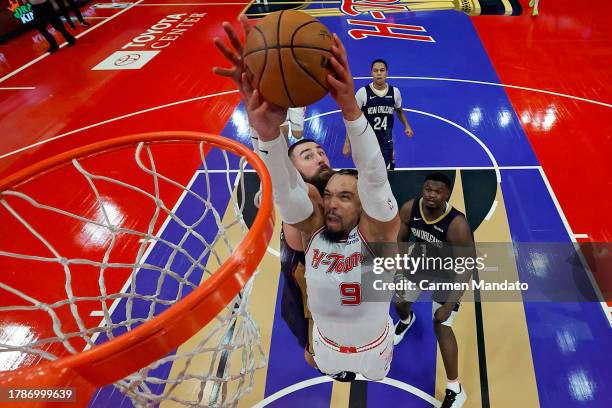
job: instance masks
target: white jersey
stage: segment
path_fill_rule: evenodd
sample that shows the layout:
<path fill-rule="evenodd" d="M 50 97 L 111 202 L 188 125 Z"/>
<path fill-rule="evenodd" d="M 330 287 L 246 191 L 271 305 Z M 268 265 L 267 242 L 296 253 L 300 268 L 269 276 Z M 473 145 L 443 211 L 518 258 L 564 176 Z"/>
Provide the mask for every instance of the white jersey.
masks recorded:
<path fill-rule="evenodd" d="M 323 238 L 321 234 L 323 227 L 314 233 L 305 252 L 306 268 L 305 274 L 308 305 L 314 322 L 322 335 L 340 345 L 355 346 L 365 345 L 379 338 L 386 327 L 389 317 L 389 301 L 362 302 L 362 275 L 370 271 L 365 268 L 371 268 L 372 262 L 365 266 L 363 261 L 372 256 L 363 237 L 356 226 L 350 233 L 347 240 L 333 243 Z"/>

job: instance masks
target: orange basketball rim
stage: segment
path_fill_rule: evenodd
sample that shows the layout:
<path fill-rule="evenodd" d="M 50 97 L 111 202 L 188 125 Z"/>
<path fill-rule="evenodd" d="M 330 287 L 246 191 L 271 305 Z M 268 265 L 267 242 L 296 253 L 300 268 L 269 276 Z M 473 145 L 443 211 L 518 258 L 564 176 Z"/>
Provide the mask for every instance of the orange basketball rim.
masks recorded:
<path fill-rule="evenodd" d="M 36 366 L 0 373 L 0 389 L 41 389 L 75 387 L 77 406 L 86 406 L 97 388 L 117 381 L 139 369 L 161 358 L 186 341 L 202 328 L 234 298 L 252 275 L 264 254 L 272 235 L 274 223 L 271 180 L 265 165 L 254 152 L 239 142 L 216 135 L 183 131 L 138 134 L 112 139 L 75 149 L 45 160 L 20 171 L 0 181 L 0 193 L 18 186 L 60 167 L 67 165 L 74 159 L 91 157 L 142 143 L 155 144 L 172 142 L 201 143 L 244 157 L 260 177 L 262 195 L 260 207 L 251 227 L 241 243 L 204 284 L 157 316 L 128 332 L 83 352 L 42 363 Z M 44 406 L 45 402 L 31 402 L 27 406 Z M 76 403 L 72 402 L 64 405 L 74 407 Z M 56 407 L 62 404 L 52 403 Z M 23 402 L 18 406 L 26 406 Z"/>

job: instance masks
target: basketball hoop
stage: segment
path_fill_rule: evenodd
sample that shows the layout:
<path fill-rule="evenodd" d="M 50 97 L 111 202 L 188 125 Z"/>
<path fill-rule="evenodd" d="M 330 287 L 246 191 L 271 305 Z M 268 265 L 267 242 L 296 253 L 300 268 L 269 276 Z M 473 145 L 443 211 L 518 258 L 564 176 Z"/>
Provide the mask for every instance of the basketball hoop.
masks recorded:
<path fill-rule="evenodd" d="M 265 366 L 265 357 L 260 344 L 258 326 L 250 315 L 248 303 L 255 273 L 270 240 L 274 224 L 270 176 L 262 161 L 246 146 L 221 136 L 191 132 L 162 132 L 128 136 L 96 143 L 52 157 L 0 181 L 0 256 L 0 371 L 0 388 L 29 389 L 75 388 L 77 406 L 86 406 L 96 389 L 112 383 L 138 406 L 155 405 L 167 400 L 190 406 L 230 406 L 252 388 L 254 371 Z M 244 182 L 246 174 L 257 175 L 262 194 L 260 207 L 249 228 L 243 214 L 247 201 Z M 17 339 L 2 335 L 2 330 L 9 323 L 42 335 Z M 186 382 L 200 393 L 189 401 L 175 393 Z M 138 220 L 128 219 L 121 210 L 127 204 L 138 207 Z M 20 364 L 2 365 L 2 354 L 20 359 Z M 29 406 L 45 406 L 45 401 L 40 399 Z M 179 348 L 189 340 L 189 350 Z M 27 402 L 17 400 L 18 406 L 28 406 Z M 245 171 L 248 164 L 256 173 Z M 115 277 L 123 277 L 118 287 Z"/>

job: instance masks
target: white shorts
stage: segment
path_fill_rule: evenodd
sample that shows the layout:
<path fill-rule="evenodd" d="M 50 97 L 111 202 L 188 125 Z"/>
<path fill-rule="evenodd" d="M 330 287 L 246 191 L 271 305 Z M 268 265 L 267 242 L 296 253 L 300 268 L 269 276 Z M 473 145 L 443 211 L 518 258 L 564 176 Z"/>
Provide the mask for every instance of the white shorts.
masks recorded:
<path fill-rule="evenodd" d="M 390 316 L 385 329 L 377 339 L 369 344 L 359 346 L 339 345 L 328 339 L 321 333 L 315 323 L 313 327 L 313 343 L 314 359 L 320 371 L 327 374 L 332 375 L 339 373 L 343 371 L 348 371 L 360 374 L 371 380 L 382 380 L 387 374 L 389 370 L 393 354 L 393 344 L 394 326 Z"/>
<path fill-rule="evenodd" d="M 296 108 L 288 108 L 286 121 L 282 124 L 289 124 L 290 122 L 290 127 L 292 131 L 303 131 L 304 127 L 305 112 L 305 108 L 301 107 Z"/>

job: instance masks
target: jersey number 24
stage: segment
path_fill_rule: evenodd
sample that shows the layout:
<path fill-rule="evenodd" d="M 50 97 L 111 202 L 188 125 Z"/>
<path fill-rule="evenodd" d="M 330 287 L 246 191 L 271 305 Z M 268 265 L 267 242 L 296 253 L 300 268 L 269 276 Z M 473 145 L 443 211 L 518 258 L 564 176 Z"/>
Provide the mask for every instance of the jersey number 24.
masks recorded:
<path fill-rule="evenodd" d="M 374 118 L 374 127 L 373 125 L 374 130 L 386 130 L 387 128 L 387 116 L 381 117 L 377 116 L 375 117 Z"/>

